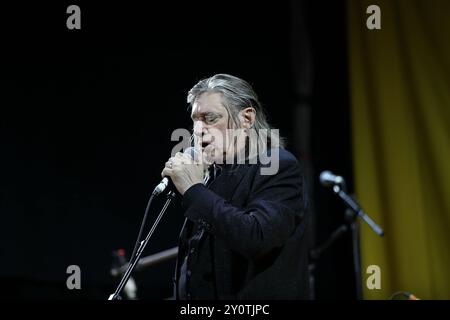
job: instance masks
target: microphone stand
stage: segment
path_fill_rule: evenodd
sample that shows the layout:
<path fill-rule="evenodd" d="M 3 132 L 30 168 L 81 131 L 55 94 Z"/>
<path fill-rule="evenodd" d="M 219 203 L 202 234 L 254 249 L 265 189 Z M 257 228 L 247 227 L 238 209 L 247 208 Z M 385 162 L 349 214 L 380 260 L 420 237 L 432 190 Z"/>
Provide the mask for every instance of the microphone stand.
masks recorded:
<path fill-rule="evenodd" d="M 310 299 L 311 300 L 315 300 L 315 280 L 314 275 L 316 263 L 321 255 L 327 248 L 331 246 L 333 242 L 340 238 L 348 229 L 347 225 L 343 224 L 341 226 L 334 230 L 327 240 L 321 245 L 311 250 L 309 253 L 310 262 L 308 266 L 309 274 Z"/>
<path fill-rule="evenodd" d="M 361 266 L 360 255 L 359 230 L 359 225 L 357 219 L 357 215 L 350 209 L 346 209 L 345 214 L 346 218 L 350 225 L 350 228 L 352 240 L 353 262 L 354 269 L 355 275 L 355 280 L 356 298 L 361 301 L 363 297 L 362 280 Z"/>
<path fill-rule="evenodd" d="M 363 210 L 354 198 L 347 193 L 345 185 L 335 184 L 333 187 L 333 192 L 341 198 L 348 207 L 346 211 L 346 218 L 350 225 L 352 236 L 353 259 L 355 276 L 356 296 L 358 300 L 362 300 L 362 284 L 361 265 L 360 258 L 359 235 L 359 225 L 357 219 L 358 216 L 363 219 L 376 234 L 380 236 L 384 235 L 383 229 L 374 222 Z"/>
<path fill-rule="evenodd" d="M 130 262 L 127 269 L 124 274 L 117 288 L 114 293 L 109 296 L 108 300 L 121 300 L 120 294 L 128 281 L 140 258 L 147 244 L 154 232 L 161 219 L 169 205 L 176 195 L 173 191 L 169 191 L 167 195 L 167 199 L 157 218 L 151 228 L 151 229 L 144 240 L 140 242 L 140 244 L 135 256 L 130 258 Z"/>

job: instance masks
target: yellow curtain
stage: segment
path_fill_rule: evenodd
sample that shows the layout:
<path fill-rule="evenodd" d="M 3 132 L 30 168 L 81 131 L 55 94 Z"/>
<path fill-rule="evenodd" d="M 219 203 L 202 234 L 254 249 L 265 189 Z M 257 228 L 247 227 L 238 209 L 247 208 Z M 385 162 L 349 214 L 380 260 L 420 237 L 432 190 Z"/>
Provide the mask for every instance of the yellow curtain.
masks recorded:
<path fill-rule="evenodd" d="M 385 229 L 385 238 L 379 238 L 366 225 L 361 223 L 361 246 L 364 295 L 365 299 L 388 299 L 395 291 L 408 291 L 423 299 L 450 299 L 450 0 L 348 0 L 348 41 L 350 76 L 354 171 L 356 195 L 366 212 Z M 381 30 L 369 30 L 366 26 L 367 6 L 377 4 L 381 10 Z M 381 269 L 381 289 L 369 290 L 366 285 L 367 276 L 366 269 L 369 265 L 378 265 Z"/>

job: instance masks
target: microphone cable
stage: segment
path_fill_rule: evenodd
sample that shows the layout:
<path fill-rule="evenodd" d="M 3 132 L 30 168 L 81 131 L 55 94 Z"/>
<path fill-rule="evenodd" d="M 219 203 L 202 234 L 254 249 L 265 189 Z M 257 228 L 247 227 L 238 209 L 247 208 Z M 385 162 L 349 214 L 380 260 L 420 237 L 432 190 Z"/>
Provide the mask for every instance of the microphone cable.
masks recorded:
<path fill-rule="evenodd" d="M 401 295 L 401 296 L 405 297 L 409 300 L 421 300 L 418 298 L 413 294 L 409 292 L 405 291 L 398 291 L 391 295 L 392 296 L 388 299 L 391 300 L 397 300 L 393 298 Z"/>
<path fill-rule="evenodd" d="M 131 254 L 129 263 L 131 264 L 133 260 L 135 257 L 137 250 L 139 246 L 140 240 L 142 236 L 147 219 L 149 210 L 151 206 L 151 204 L 156 194 L 154 193 L 152 193 L 147 204 L 145 211 L 144 216 L 142 220 L 138 236 L 136 240 L 134 248 L 132 254 Z"/>

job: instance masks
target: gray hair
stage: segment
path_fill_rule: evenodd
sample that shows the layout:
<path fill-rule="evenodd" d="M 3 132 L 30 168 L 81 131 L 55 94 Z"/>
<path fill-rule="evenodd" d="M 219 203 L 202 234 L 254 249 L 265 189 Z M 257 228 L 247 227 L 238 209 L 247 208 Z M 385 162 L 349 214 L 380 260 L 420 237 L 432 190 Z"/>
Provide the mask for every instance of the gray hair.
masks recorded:
<path fill-rule="evenodd" d="M 229 128 L 239 128 L 239 122 L 238 115 L 241 110 L 251 106 L 255 111 L 255 121 L 252 127 L 258 135 L 261 130 L 273 133 L 267 135 L 267 142 L 265 138 L 263 143 L 269 143 L 271 147 L 278 146 L 284 149 L 285 143 L 284 139 L 274 132 L 269 130 L 273 129 L 268 123 L 266 115 L 258 97 L 249 83 L 237 77 L 226 74 L 218 74 L 200 81 L 188 92 L 187 101 L 191 108 L 199 96 L 207 92 L 212 92 L 221 93 L 222 97 L 222 104 L 227 110 L 229 117 Z M 258 139 L 258 143 L 263 142 Z"/>

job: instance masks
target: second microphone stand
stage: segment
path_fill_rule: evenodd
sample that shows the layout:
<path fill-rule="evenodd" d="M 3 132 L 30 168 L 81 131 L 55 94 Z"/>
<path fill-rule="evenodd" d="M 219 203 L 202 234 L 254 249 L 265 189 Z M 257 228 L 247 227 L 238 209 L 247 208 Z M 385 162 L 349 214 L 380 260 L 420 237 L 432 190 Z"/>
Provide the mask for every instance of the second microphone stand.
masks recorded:
<path fill-rule="evenodd" d="M 353 261 L 355 276 L 355 282 L 356 296 L 358 300 L 362 300 L 362 278 L 360 257 L 359 234 L 359 225 L 356 217 L 362 218 L 377 235 L 381 236 L 385 235 L 383 229 L 379 226 L 365 213 L 361 207 L 353 197 L 347 193 L 345 182 L 338 184 L 333 185 L 333 192 L 344 201 L 348 208 L 345 213 L 345 218 L 350 227 L 352 238 Z M 311 299 L 315 299 L 314 288 L 315 286 L 313 273 L 315 269 L 315 264 L 320 256 L 330 245 L 344 234 L 350 228 L 345 224 L 341 224 L 330 236 L 326 242 L 310 251 L 310 260 L 313 261 L 309 264 L 310 278 L 310 283 Z"/>
<path fill-rule="evenodd" d="M 354 198 L 348 194 L 346 189 L 345 184 L 337 184 L 333 186 L 333 192 L 339 196 L 347 206 L 346 214 L 346 218 L 350 223 L 350 228 L 352 235 L 352 242 L 354 266 L 355 278 L 356 296 L 359 301 L 363 298 L 362 291 L 362 279 L 360 255 L 359 232 L 359 225 L 356 217 L 361 217 L 377 235 L 381 236 L 385 235 L 383 229 L 374 222 L 363 210 Z"/>

